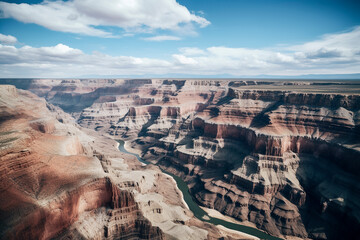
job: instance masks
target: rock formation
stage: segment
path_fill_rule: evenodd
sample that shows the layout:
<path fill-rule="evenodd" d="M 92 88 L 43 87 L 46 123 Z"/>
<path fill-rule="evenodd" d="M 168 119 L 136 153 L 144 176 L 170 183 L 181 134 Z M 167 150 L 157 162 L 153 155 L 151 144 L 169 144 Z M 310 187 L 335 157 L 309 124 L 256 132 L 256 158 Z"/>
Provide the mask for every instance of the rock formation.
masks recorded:
<path fill-rule="evenodd" d="M 120 79 L 86 80 L 33 80 L 24 85 L 24 80 L 13 81 L 16 86 L 27 89 L 70 112 L 81 126 L 110 136 L 115 139 L 126 139 L 133 148 L 140 150 L 144 158 L 170 172 L 183 178 L 187 183 L 193 196 L 200 204 L 241 221 L 249 221 L 274 236 L 319 239 L 350 239 L 360 234 L 360 193 L 358 173 L 360 169 L 360 106 L 359 81 L 324 82 L 307 81 L 207 80 L 180 80 L 146 79 L 124 80 Z M 28 124 L 33 130 L 44 134 L 56 130 L 56 124 L 47 119 L 35 120 Z M 113 161 L 99 157 L 100 163 L 107 174 L 123 174 L 114 170 Z M 150 216 L 146 201 L 142 200 L 142 213 L 154 224 L 154 216 Z M 141 186 L 141 179 L 136 179 L 140 193 L 135 196 L 136 201 L 146 198 L 141 196 L 147 187 Z M 171 235 L 171 229 L 159 224 L 163 219 L 156 222 L 162 231 Z M 6 110 L 1 119 L 14 118 Z M 199 222 L 197 234 L 207 230 Z M 80 154 L 82 148 L 76 147 L 70 150 Z M 84 227 L 80 217 L 76 224 Z M 70 230 L 72 235 L 82 227 L 78 227 L 76 231 Z M 135 178 L 126 173 L 127 178 Z M 140 166 L 131 166 L 136 170 Z"/>
<path fill-rule="evenodd" d="M 0 239 L 173 239 L 177 238 L 188 239 L 195 237 L 199 239 L 214 238 L 228 238 L 232 236 L 243 238 L 242 234 L 236 234 L 221 230 L 213 225 L 204 223 L 194 218 L 192 213 L 183 202 L 181 193 L 174 183 L 171 177 L 162 173 L 159 168 L 152 165 L 144 166 L 133 157 L 118 151 L 116 141 L 88 129 L 81 128 L 70 115 L 53 105 L 27 91 L 17 89 L 10 85 L 0 85 L 0 235 Z"/>

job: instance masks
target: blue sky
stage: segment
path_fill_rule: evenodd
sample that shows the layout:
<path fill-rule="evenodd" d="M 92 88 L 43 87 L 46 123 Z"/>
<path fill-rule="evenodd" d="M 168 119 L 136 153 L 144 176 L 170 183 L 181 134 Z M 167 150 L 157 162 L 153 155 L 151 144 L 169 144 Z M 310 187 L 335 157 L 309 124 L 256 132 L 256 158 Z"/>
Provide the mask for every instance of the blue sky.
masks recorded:
<path fill-rule="evenodd" d="M 272 75 L 294 76 L 312 74 L 349 74 L 360 73 L 360 1 L 306 0 L 179 0 L 108 0 L 104 1 L 86 0 L 60 1 L 0 1 L 0 74 L 4 77 L 70 77 L 93 76 L 165 76 L 174 77 L 184 75 L 195 76 L 219 76 L 242 77 Z"/>

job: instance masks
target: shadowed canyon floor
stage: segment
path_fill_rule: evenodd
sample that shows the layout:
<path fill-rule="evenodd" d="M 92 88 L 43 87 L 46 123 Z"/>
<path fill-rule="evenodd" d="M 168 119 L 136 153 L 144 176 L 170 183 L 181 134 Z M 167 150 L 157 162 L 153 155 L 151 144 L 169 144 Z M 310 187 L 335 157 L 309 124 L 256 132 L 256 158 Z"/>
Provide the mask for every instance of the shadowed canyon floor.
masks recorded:
<path fill-rule="evenodd" d="M 188 80 L 146 79 L 123 80 L 119 79 L 39 79 L 1 79 L 0 84 L 12 84 L 18 88 L 28 90 L 37 95 L 7 85 L 1 86 L 0 109 L 1 203 L 1 236 L 15 239 L 21 234 L 30 238 L 97 238 L 209 239 L 214 238 L 237 239 L 249 237 L 202 221 L 194 217 L 182 199 L 182 195 L 171 177 L 161 172 L 158 167 L 183 179 L 187 184 L 191 194 L 198 204 L 282 238 L 339 239 L 351 239 L 360 234 L 360 189 L 359 185 L 360 157 L 360 81 L 207 80 L 203 79 Z M 116 143 L 113 139 L 125 140 L 129 148 L 135 149 L 143 159 L 154 164 L 144 166 L 133 157 L 116 150 Z"/>

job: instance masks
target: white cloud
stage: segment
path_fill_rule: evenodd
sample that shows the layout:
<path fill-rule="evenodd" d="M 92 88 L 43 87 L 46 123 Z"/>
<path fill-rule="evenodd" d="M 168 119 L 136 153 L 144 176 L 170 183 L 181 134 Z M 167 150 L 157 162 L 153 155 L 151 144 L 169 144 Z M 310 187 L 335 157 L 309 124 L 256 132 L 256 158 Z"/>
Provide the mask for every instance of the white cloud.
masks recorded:
<path fill-rule="evenodd" d="M 107 37 L 113 37 L 112 33 L 96 28 L 100 26 L 114 26 L 122 28 L 129 32 L 135 32 L 152 31 L 158 29 L 177 31 L 181 31 L 186 26 L 196 24 L 201 27 L 207 26 L 210 22 L 204 18 L 189 12 L 187 8 L 179 4 L 174 0 L 105 0 L 101 1 L 95 0 L 45 1 L 39 4 L 19 4 L 0 2 L 0 9 L 2 13 L 2 18 L 12 18 L 25 23 L 34 23 L 55 31 L 77 33 L 94 36 Z"/>
<path fill-rule="evenodd" d="M 26 46 L 19 48 L 12 46 L 0 44 L 0 72 L 3 77 L 29 77 L 33 76 L 42 77 L 68 77 L 86 75 L 132 75 L 157 73 L 161 74 L 166 72 L 171 63 L 160 59 L 140 58 L 129 56 L 112 56 L 96 52 L 89 54 L 84 54 L 81 50 L 72 48 L 62 44 L 59 44 L 55 46 L 35 48 L 30 46 Z"/>
<path fill-rule="evenodd" d="M 330 34 L 324 35 L 321 39 L 302 44 L 301 45 L 291 46 L 285 49 L 291 51 L 295 51 L 294 56 L 304 62 L 308 64 L 328 63 L 337 62 L 337 63 L 344 62 L 358 61 L 360 50 L 360 26 L 357 26 L 350 31 L 336 34 Z"/>
<path fill-rule="evenodd" d="M 327 34 L 318 40 L 309 42 L 299 45 L 269 50 L 265 49 L 231 48 L 219 46 L 205 49 L 191 48 L 179 48 L 180 54 L 173 54 L 174 62 L 181 64 L 186 64 L 187 71 L 196 74 L 228 74 L 236 76 L 249 75 L 261 75 L 265 74 L 272 75 L 291 75 L 314 74 L 339 74 L 360 73 L 360 44 L 358 43 L 360 39 L 360 27 L 358 26 L 347 32 L 332 34 Z"/>
<path fill-rule="evenodd" d="M 314 52 L 320 49 L 334 49 L 346 51 L 350 51 L 354 48 L 358 50 L 360 49 L 359 39 L 360 41 L 360 26 L 357 26 L 350 31 L 334 34 L 327 34 L 318 40 L 306 43 L 299 45 L 288 47 L 289 50 L 297 51 L 310 52 Z"/>
<path fill-rule="evenodd" d="M 175 61 L 175 63 L 177 63 L 183 65 L 196 65 L 199 63 L 193 58 L 187 57 L 183 55 L 175 54 L 174 53 L 173 57 Z"/>
<path fill-rule="evenodd" d="M 205 51 L 201 49 L 192 47 L 183 47 L 185 48 L 180 48 L 179 50 L 181 53 L 182 54 L 186 56 L 200 55 L 205 54 Z"/>
<path fill-rule="evenodd" d="M 7 44 L 13 44 L 17 43 L 17 41 L 16 37 L 9 35 L 5 35 L 0 33 L 0 43 Z"/>
<path fill-rule="evenodd" d="M 181 40 L 181 38 L 176 36 L 163 35 L 157 36 L 145 38 L 142 38 L 147 41 L 166 41 L 173 40 L 171 41 L 177 40 Z"/>
<path fill-rule="evenodd" d="M 129 56 L 112 56 L 98 52 L 87 54 L 81 51 L 62 44 L 54 46 L 37 48 L 26 46 L 18 48 L 10 45 L 0 45 L 0 76 L 5 77 L 73 77 L 87 75 L 156 75 L 163 74 L 214 75 L 227 74 L 235 76 L 280 75 L 327 74 L 343 74 L 360 73 L 360 47 L 357 43 L 360 28 L 356 27 L 350 32 L 328 35 L 318 40 L 295 46 L 290 46 L 285 48 L 271 49 L 230 48 L 222 46 L 210 47 L 205 49 L 193 48 L 182 48 L 172 54 L 169 60 L 150 58 L 140 58 Z"/>

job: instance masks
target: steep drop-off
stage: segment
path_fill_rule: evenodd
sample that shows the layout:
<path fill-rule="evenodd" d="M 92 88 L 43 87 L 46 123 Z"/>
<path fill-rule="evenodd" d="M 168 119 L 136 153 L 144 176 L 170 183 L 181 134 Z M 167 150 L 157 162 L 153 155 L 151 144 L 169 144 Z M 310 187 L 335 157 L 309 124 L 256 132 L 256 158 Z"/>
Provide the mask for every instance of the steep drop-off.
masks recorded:
<path fill-rule="evenodd" d="M 192 213 L 183 202 L 181 193 L 170 176 L 164 174 L 154 165 L 144 166 L 133 157 L 117 151 L 117 142 L 92 130 L 80 127 L 71 116 L 28 91 L 20 90 L 10 85 L 0 85 L 0 239 L 193 239 L 210 239 L 235 237 L 241 239 L 242 235 L 223 230 L 194 218 Z"/>
<path fill-rule="evenodd" d="M 28 89 L 72 113 L 80 125 L 119 139 L 125 139 L 142 153 L 142 157 L 181 177 L 187 182 L 193 196 L 200 204 L 241 221 L 251 222 L 274 236 L 320 239 L 353 238 L 360 235 L 360 194 L 358 173 L 360 169 L 360 94 L 346 89 L 360 82 L 315 82 L 219 80 L 174 80 L 152 79 L 124 80 L 114 79 L 110 80 L 33 80 Z M 339 92 L 334 92 L 335 86 L 339 86 Z M 40 126 L 39 130 L 52 127 Z M 35 85 L 41 85 L 40 92 Z"/>

